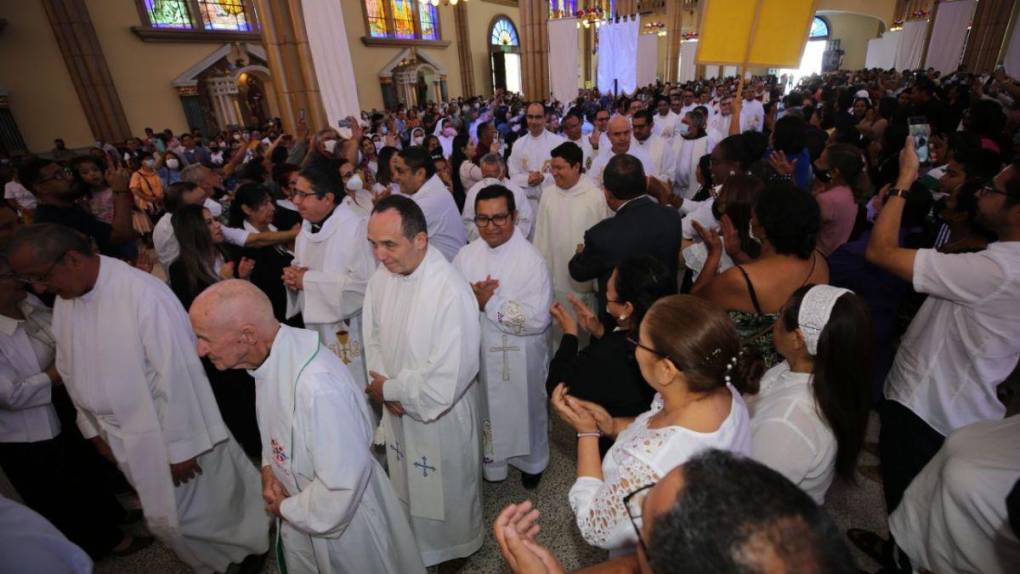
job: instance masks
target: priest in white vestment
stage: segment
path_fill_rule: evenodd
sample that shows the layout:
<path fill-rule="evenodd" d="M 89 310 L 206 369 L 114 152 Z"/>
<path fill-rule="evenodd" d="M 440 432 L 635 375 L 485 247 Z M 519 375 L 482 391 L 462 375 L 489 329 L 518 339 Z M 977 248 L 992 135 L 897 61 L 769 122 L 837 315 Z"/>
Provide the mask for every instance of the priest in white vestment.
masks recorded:
<path fill-rule="evenodd" d="M 714 136 L 716 141 L 720 141 L 730 135 L 731 124 L 733 119 L 732 112 L 732 96 L 726 94 L 720 100 L 717 112 L 711 114 L 708 120 L 707 127 L 707 131 Z"/>
<path fill-rule="evenodd" d="M 467 244 L 467 236 L 453 195 L 436 173 L 435 168 L 422 147 L 410 147 L 399 152 L 395 157 L 393 175 L 395 181 L 399 184 L 401 193 L 414 201 L 424 213 L 427 223 L 430 243 L 439 250 L 450 262 L 461 248 Z"/>
<path fill-rule="evenodd" d="M 567 296 L 572 294 L 591 308 L 596 308 L 595 281 L 577 282 L 570 277 L 568 264 L 577 251 L 579 245 L 583 245 L 585 231 L 611 215 L 603 191 L 582 172 L 580 149 L 574 144 L 567 142 L 553 150 L 552 169 L 555 183 L 545 189 L 538 213 L 534 238 L 534 244 L 547 264 L 552 282 L 555 300 L 566 306 L 570 304 Z M 553 342 L 557 347 L 562 334 L 555 324 L 553 330 Z"/>
<path fill-rule="evenodd" d="M 561 124 L 563 129 L 565 141 L 569 141 L 577 145 L 581 148 L 583 156 L 583 166 L 586 171 L 590 168 L 596 155 L 596 150 L 592 147 L 591 138 L 583 134 L 582 125 L 583 124 L 581 116 L 574 112 L 566 114 Z"/>
<path fill-rule="evenodd" d="M 262 506 L 258 473 L 225 427 L 195 347 L 195 337 L 180 301 L 164 282 L 119 260 L 94 254 L 90 240 L 67 227 L 46 223 L 21 229 L 10 244 L 10 264 L 16 274 L 56 295 L 52 331 L 58 349 L 55 364 L 78 411 L 80 432 L 116 463 L 139 496 L 148 530 L 196 572 L 224 572 L 230 564 L 267 552 L 269 520 Z"/>
<path fill-rule="evenodd" d="M 475 223 L 475 200 L 479 191 L 492 185 L 501 185 L 512 191 L 517 207 L 517 221 L 516 225 L 524 237 L 530 238 L 534 227 L 534 215 L 526 194 L 522 189 L 506 177 L 506 166 L 501 156 L 496 153 L 490 153 L 483 156 L 479 161 L 483 179 L 474 184 L 466 193 L 462 217 L 468 241 L 473 241 L 479 237 L 478 229 Z"/>
<path fill-rule="evenodd" d="M 615 116 L 609 120 L 609 136 L 610 146 L 601 148 L 592 165 L 591 169 L 587 170 L 590 178 L 601 186 L 602 174 L 606 165 L 614 156 L 627 154 L 633 156 L 641 162 L 646 174 L 658 174 L 655 164 L 645 149 L 633 143 L 632 128 L 629 120 L 622 116 Z"/>
<path fill-rule="evenodd" d="M 371 573 L 388 574 L 421 573 L 425 570 L 405 513 L 383 469 L 371 454 L 374 423 L 361 383 L 355 380 L 339 357 L 322 345 L 317 332 L 280 325 L 274 318 L 270 300 L 249 282 L 233 280 L 218 283 L 198 296 L 189 313 L 198 338 L 198 353 L 209 358 L 218 369 L 248 368 L 255 381 L 258 420 L 263 442 L 262 478 L 263 497 L 270 512 L 280 519 L 278 533 L 283 562 L 288 573 Z"/>
<path fill-rule="evenodd" d="M 743 96 L 743 101 L 741 102 L 739 119 L 741 133 L 751 130 L 761 132 L 764 130 L 765 113 L 762 102 L 755 98 L 755 90 L 749 86 L 745 86 L 742 92 Z"/>
<path fill-rule="evenodd" d="M 372 400 L 385 406 L 378 438 L 385 442 L 390 477 L 398 497 L 408 506 L 412 526 L 424 563 L 428 566 L 471 555 L 481 547 L 486 531 L 482 522 L 481 489 L 481 438 L 478 384 L 474 384 L 478 372 L 480 336 L 477 301 L 469 284 L 429 241 L 424 215 L 416 203 L 400 196 L 392 196 L 377 203 L 369 223 L 368 238 L 381 265 L 369 282 L 364 309 L 366 352 L 371 382 L 367 391 Z"/>
<path fill-rule="evenodd" d="M 367 219 L 349 202 L 338 201 L 336 193 L 330 186 L 330 178 L 318 167 L 307 167 L 299 175 L 293 200 L 303 219 L 301 231 L 295 242 L 295 256 L 290 267 L 284 270 L 283 280 L 287 290 L 287 315 L 289 319 L 300 313 L 306 327 L 319 333 L 324 346 L 338 356 L 349 367 L 351 374 L 363 389 L 367 384 L 367 373 L 364 362 L 361 311 L 365 289 L 376 265 L 367 242 Z"/>
<path fill-rule="evenodd" d="M 682 120 L 689 128 L 686 134 L 676 137 L 673 142 L 674 165 L 672 192 L 675 196 L 690 200 L 700 188 L 697 178 L 697 167 L 702 157 L 711 153 L 717 142 L 714 132 L 706 131 L 705 116 L 699 108 L 687 114 Z"/>
<path fill-rule="evenodd" d="M 651 160 L 653 172 L 646 172 L 646 176 L 655 177 L 668 191 L 672 186 L 672 181 L 675 169 L 675 151 L 672 145 L 672 139 L 667 139 L 653 134 L 653 114 L 648 110 L 643 110 L 636 113 L 632 121 L 633 136 L 631 149 L 640 149 L 646 153 Z"/>
<path fill-rule="evenodd" d="M 677 126 L 681 118 L 669 108 L 669 99 L 663 95 L 658 99 L 656 111 L 659 112 L 655 115 L 652 130 L 653 135 L 665 138 L 670 141 L 678 130 Z"/>
<path fill-rule="evenodd" d="M 546 130 L 546 116 L 544 106 L 540 103 L 531 103 L 526 110 L 526 118 L 528 133 L 520 137 L 514 142 L 508 162 L 510 178 L 514 183 L 526 191 L 533 211 L 537 211 L 539 201 L 544 188 L 552 182 L 551 167 L 551 151 L 565 140 L 560 136 Z"/>
<path fill-rule="evenodd" d="M 528 489 L 535 488 L 549 461 L 547 393 L 545 387 L 550 350 L 549 329 L 551 320 L 552 290 L 548 271 L 541 255 L 514 225 L 516 206 L 514 194 L 504 186 L 486 187 L 476 198 L 477 225 L 480 237 L 461 250 L 453 264 L 471 284 L 477 298 L 481 325 L 480 378 L 483 390 L 483 470 L 486 480 L 499 481 L 507 478 L 508 464 L 522 471 L 522 484 Z"/>

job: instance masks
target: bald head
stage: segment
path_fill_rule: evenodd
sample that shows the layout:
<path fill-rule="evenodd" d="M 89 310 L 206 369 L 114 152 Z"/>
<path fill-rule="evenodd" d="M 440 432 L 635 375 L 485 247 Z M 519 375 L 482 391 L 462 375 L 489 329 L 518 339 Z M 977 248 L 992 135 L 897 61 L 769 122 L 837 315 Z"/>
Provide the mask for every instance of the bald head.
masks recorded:
<path fill-rule="evenodd" d="M 631 136 L 631 125 L 629 120 L 625 117 L 617 115 L 609 120 L 608 127 L 608 136 L 612 145 L 612 150 L 614 154 L 621 154 L 629 151 Z"/>
<path fill-rule="evenodd" d="M 252 369 L 260 365 L 268 354 L 279 327 L 270 300 L 259 288 L 245 280 L 228 280 L 214 284 L 196 297 L 189 311 L 189 316 L 198 341 L 197 348 L 199 356 L 208 358 L 220 370 L 243 368 Z"/>

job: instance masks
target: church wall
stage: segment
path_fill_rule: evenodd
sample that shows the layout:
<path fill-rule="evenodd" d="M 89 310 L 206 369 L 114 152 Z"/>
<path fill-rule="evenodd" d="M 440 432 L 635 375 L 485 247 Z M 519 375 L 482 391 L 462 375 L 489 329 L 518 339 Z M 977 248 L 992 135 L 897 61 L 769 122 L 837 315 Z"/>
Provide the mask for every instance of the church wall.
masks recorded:
<path fill-rule="evenodd" d="M 868 41 L 879 36 L 880 21 L 871 17 L 845 13 L 843 14 L 822 14 L 830 23 L 830 39 L 839 39 L 844 53 L 841 69 L 850 70 L 857 70 L 865 67 Z"/>
<path fill-rule="evenodd" d="M 346 30 L 357 82 L 359 103 L 362 110 L 384 109 L 383 99 L 378 73 L 384 67 L 406 47 L 404 46 L 365 46 L 361 39 L 367 34 L 362 4 L 352 0 L 334 0 L 342 3 Z M 447 82 L 449 97 L 454 98 L 462 95 L 460 69 L 457 51 L 456 23 L 452 7 L 440 6 L 438 10 L 440 21 L 442 39 L 451 43 L 445 47 L 417 47 L 418 52 L 427 54 L 445 67 L 447 72 Z"/>
<path fill-rule="evenodd" d="M 895 11 L 896 0 L 818 0 L 815 6 L 816 12 L 825 12 L 832 11 L 871 16 L 884 22 L 887 27 L 891 26 Z"/>
<path fill-rule="evenodd" d="M 510 18 L 517 29 L 519 40 L 523 34 L 519 8 L 505 5 L 490 3 L 484 2 L 470 2 L 466 5 L 468 17 L 470 46 L 474 80 L 476 94 L 465 94 L 491 96 L 493 92 L 492 75 L 489 46 L 491 22 L 498 15 L 504 15 Z M 455 50 L 455 45 L 450 47 Z"/>
<path fill-rule="evenodd" d="M 0 17 L 9 21 L 0 34 L 0 89 L 8 89 L 11 111 L 28 148 L 35 152 L 49 151 L 53 146 L 53 139 L 62 137 L 70 148 L 89 146 L 94 139 L 41 2 L 20 0 L 0 0 Z"/>
<path fill-rule="evenodd" d="M 130 30 L 131 26 L 141 25 L 137 11 L 131 1 L 87 0 L 88 8 L 133 135 L 142 135 L 146 126 L 158 131 L 168 127 L 176 133 L 187 130 L 188 126 L 181 101 L 171 82 L 192 66 L 222 46 L 222 42 L 188 43 L 144 42 Z"/>

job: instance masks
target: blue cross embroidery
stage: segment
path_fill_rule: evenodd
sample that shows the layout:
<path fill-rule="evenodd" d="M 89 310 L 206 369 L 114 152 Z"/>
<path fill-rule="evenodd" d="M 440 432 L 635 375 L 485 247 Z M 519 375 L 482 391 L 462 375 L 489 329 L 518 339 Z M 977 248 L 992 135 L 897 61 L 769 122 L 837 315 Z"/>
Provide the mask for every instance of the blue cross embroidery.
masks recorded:
<path fill-rule="evenodd" d="M 437 471 L 435 467 L 428 465 L 427 459 L 424 455 L 422 458 L 422 462 L 415 462 L 413 466 L 420 468 L 423 473 L 423 477 L 427 477 L 430 470 L 434 472 Z"/>
<path fill-rule="evenodd" d="M 395 444 L 392 444 L 388 447 L 394 451 L 398 461 L 402 460 L 404 457 L 404 452 L 400 450 L 399 441 L 395 441 Z"/>

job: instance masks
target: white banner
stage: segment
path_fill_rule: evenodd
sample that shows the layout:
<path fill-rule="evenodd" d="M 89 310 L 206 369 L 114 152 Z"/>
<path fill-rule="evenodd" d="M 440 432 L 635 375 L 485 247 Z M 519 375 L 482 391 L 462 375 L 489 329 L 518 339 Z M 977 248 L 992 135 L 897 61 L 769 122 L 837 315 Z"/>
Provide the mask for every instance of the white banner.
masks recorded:
<path fill-rule="evenodd" d="M 626 18 L 617 23 L 604 24 L 599 27 L 598 69 L 597 79 L 599 90 L 605 93 L 613 93 L 614 87 L 622 94 L 633 94 L 637 86 L 637 67 L 639 19 Z"/>
<path fill-rule="evenodd" d="M 655 34 L 641 34 L 638 39 L 638 43 L 636 79 L 636 86 L 641 87 L 656 83 L 657 76 L 658 52 L 658 36 Z"/>
<path fill-rule="evenodd" d="M 680 63 L 678 79 L 680 83 L 690 82 L 695 80 L 697 67 L 696 60 L 696 53 L 698 44 L 697 40 L 681 41 L 680 50 Z"/>
<path fill-rule="evenodd" d="M 926 20 L 915 20 L 905 22 L 902 29 L 895 60 L 895 68 L 900 71 L 917 70 L 921 65 L 924 50 L 924 45 L 928 24 Z"/>
<path fill-rule="evenodd" d="M 1007 74 L 1014 78 L 1020 77 L 1020 18 L 1016 18 L 1013 29 L 1009 33 L 1011 34 L 1006 54 L 1004 60 L 1004 67 Z"/>
<path fill-rule="evenodd" d="M 901 31 L 887 31 L 879 38 L 870 40 L 868 44 L 865 67 L 870 69 L 873 68 L 878 68 L 887 70 L 895 67 L 896 54 L 898 50 Z"/>
<path fill-rule="evenodd" d="M 554 98 L 560 102 L 565 104 L 577 98 L 579 85 L 578 46 L 578 32 L 576 19 L 569 18 L 548 20 L 549 50 L 548 56 L 549 84 Z"/>
<path fill-rule="evenodd" d="M 926 68 L 931 67 L 945 75 L 955 72 L 962 61 L 967 34 L 977 4 L 975 0 L 958 0 L 939 4 L 925 63 Z"/>
<path fill-rule="evenodd" d="M 360 108 L 354 71 L 344 20 L 342 8 L 339 2 L 315 0 L 302 0 L 306 31 L 320 92 L 330 126 L 336 128 L 340 120 L 349 116 L 360 117 Z M 317 130 L 324 126 L 311 126 Z"/>

